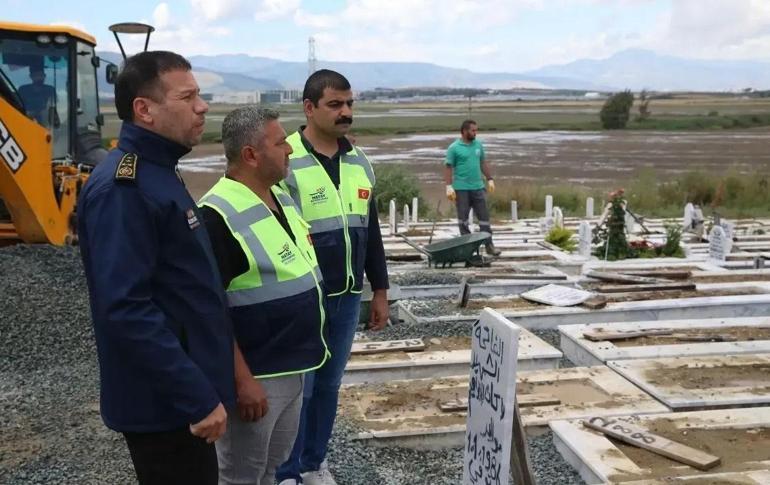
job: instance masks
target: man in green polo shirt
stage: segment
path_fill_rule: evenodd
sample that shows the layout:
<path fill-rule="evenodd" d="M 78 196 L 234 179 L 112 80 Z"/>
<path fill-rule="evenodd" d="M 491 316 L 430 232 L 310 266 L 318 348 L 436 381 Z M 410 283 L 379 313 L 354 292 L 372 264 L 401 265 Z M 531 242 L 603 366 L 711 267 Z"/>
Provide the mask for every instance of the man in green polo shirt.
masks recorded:
<path fill-rule="evenodd" d="M 468 119 L 461 124 L 461 138 L 453 142 L 448 148 L 445 163 L 446 194 L 449 200 L 456 203 L 460 233 L 469 235 L 469 212 L 472 207 L 479 221 L 480 230 L 492 234 L 489 214 L 486 203 L 486 192 L 493 193 L 495 186 L 489 165 L 485 158 L 484 146 L 476 138 L 478 127 L 476 121 Z M 490 239 L 486 246 L 486 253 L 496 256 L 502 252 L 494 247 Z"/>

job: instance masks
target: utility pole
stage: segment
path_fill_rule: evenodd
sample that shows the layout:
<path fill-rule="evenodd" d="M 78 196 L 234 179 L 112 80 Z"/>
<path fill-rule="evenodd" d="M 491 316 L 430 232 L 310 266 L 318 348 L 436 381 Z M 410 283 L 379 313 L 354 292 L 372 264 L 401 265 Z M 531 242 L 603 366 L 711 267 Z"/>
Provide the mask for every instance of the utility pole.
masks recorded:
<path fill-rule="evenodd" d="M 468 100 L 468 117 L 471 118 L 472 116 L 472 103 L 473 93 L 469 93 L 467 94 Z"/>
<path fill-rule="evenodd" d="M 315 50 L 315 42 L 314 37 L 310 36 L 308 42 L 308 76 L 312 75 L 316 70 L 316 64 L 317 62 Z"/>

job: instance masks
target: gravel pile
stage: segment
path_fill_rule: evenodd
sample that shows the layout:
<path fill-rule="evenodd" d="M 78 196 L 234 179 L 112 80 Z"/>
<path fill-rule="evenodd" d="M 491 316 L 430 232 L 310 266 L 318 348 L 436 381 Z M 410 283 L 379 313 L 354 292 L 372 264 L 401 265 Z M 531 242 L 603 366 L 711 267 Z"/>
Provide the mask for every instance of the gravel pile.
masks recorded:
<path fill-rule="evenodd" d="M 130 460 L 121 436 L 104 428 L 98 410 L 98 371 L 85 282 L 77 248 L 17 245 L 0 250 L 0 350 L 0 479 L 1 484 L 117 484 L 135 482 Z"/>
<path fill-rule="evenodd" d="M 0 483 L 11 485 L 46 484 L 74 484 L 83 485 L 135 483 L 134 474 L 122 436 L 107 429 L 102 423 L 98 408 L 98 369 L 89 312 L 87 290 L 77 248 L 21 245 L 0 249 L 0 304 L 3 310 L 0 320 L 0 471 Z M 463 450 L 457 449 L 433 452 L 422 452 L 393 448 L 385 449 L 371 448 L 351 440 L 357 429 L 341 418 L 330 447 L 329 461 L 340 485 L 428 483 L 454 485 L 460 482 Z M 530 449 L 538 483 L 547 485 L 582 484 L 571 467 L 563 462 L 551 443 L 550 433 L 530 440 Z M 405 325 L 391 327 L 371 337 L 396 339 L 427 335 L 468 335 L 469 324 L 430 324 L 418 328 Z M 440 274 L 446 283 L 452 274 Z"/>
<path fill-rule="evenodd" d="M 456 485 L 462 482 L 463 449 L 459 448 L 437 451 L 421 451 L 399 448 L 383 448 L 365 447 L 350 440 L 359 429 L 341 417 L 337 422 L 329 453 L 330 467 L 339 485 L 360 485 L 364 484 L 393 485 L 416 484 L 447 485 Z M 581 485 L 585 483 L 571 466 L 565 462 L 553 445 L 551 431 L 539 436 L 528 438 L 528 446 L 530 453 L 530 460 L 538 485 Z"/>

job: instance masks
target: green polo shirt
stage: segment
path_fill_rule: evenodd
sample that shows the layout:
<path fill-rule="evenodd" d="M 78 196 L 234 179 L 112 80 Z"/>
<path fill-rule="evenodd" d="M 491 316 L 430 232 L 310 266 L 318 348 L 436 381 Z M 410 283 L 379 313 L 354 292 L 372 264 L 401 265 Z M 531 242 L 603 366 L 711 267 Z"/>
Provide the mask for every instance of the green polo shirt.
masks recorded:
<path fill-rule="evenodd" d="M 447 151 L 445 164 L 453 168 L 453 180 L 452 185 L 455 190 L 479 190 L 484 189 L 485 185 L 481 168 L 481 164 L 485 159 L 484 149 L 482 144 L 476 139 L 469 143 L 465 143 L 461 138 L 453 142 L 449 147 Z"/>

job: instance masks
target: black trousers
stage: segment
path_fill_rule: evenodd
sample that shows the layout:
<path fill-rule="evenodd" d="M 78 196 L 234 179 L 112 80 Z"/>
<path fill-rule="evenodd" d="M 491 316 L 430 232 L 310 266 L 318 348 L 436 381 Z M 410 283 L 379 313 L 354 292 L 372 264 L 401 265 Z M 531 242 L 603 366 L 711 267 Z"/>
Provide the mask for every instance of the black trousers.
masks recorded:
<path fill-rule="evenodd" d="M 187 427 L 183 429 L 165 432 L 145 433 L 124 433 L 138 480 L 140 485 L 218 485 L 218 462 L 214 444 L 209 444 L 203 439 L 193 436 Z"/>
<path fill-rule="evenodd" d="M 475 215 L 478 218 L 480 230 L 492 234 L 490 223 L 490 219 L 486 202 L 486 191 L 482 189 L 480 190 L 456 190 L 456 203 L 458 218 L 459 229 L 461 234 L 470 234 L 469 222 L 469 212 L 472 207 Z"/>

